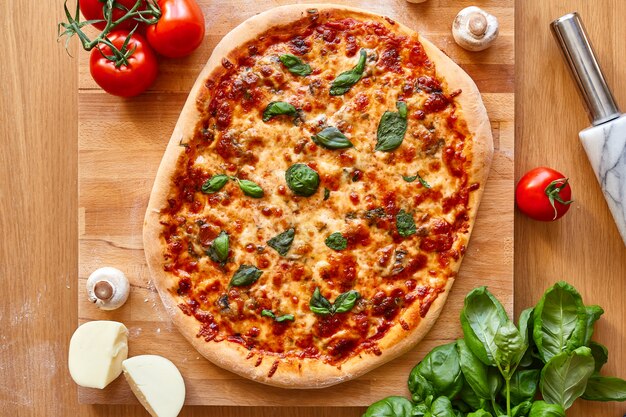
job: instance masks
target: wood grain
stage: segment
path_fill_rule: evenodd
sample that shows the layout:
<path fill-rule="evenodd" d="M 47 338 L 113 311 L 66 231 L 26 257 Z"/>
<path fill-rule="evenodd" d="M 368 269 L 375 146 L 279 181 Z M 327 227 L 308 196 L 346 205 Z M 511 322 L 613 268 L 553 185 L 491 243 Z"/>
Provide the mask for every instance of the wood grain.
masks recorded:
<path fill-rule="evenodd" d="M 77 391 L 66 370 L 67 344 L 76 324 L 77 274 L 77 153 L 78 89 L 77 60 L 70 59 L 56 42 L 55 22 L 62 18 L 62 0 L 42 2 L 0 1 L 0 37 L 3 41 L 3 56 L 0 60 L 0 133 L 3 145 L 0 149 L 0 266 L 0 364 L 0 408 L 2 415 L 23 416 L 139 417 L 148 415 L 140 406 L 90 406 L 78 404 Z M 516 179 L 527 169 L 540 164 L 555 165 L 575 178 L 577 206 L 557 224 L 536 224 L 516 213 L 515 305 L 517 312 L 536 301 L 550 281 L 565 278 L 580 289 L 587 302 L 599 302 L 606 310 L 595 337 L 610 348 L 609 371 L 626 378 L 625 317 L 626 257 L 599 191 L 575 135 L 586 124 L 585 115 L 546 29 L 550 19 L 577 8 L 582 13 L 619 102 L 626 107 L 626 63 L 623 52 L 626 48 L 626 26 L 622 22 L 626 5 L 622 0 L 520 0 L 516 1 L 517 83 Z M 266 417 L 355 417 L 361 415 L 363 408 L 287 407 L 190 407 L 186 407 L 181 416 Z M 569 417 L 620 417 L 626 413 L 625 404 L 601 404 L 581 401 L 567 412 Z M 512 115 L 513 109 L 501 110 L 498 101 L 494 100 L 489 111 Z M 500 61 L 497 53 L 489 57 L 492 64 Z M 474 2 L 458 1 L 459 9 Z M 499 0 L 484 3 L 496 7 Z M 560 96 L 550 95 L 548 91 L 559 91 Z"/>
<path fill-rule="evenodd" d="M 502 19 L 502 37 L 493 49 L 479 54 L 469 54 L 451 41 L 448 26 L 459 8 L 457 1 L 443 1 L 413 7 L 404 1 L 381 3 L 373 1 L 358 3 L 362 7 L 376 11 L 420 29 L 422 34 L 432 39 L 474 77 L 482 93 L 490 115 L 496 146 L 492 175 L 489 179 L 473 237 L 457 282 L 440 319 L 422 343 L 406 355 L 356 380 L 323 390 L 295 391 L 273 388 L 254 383 L 223 370 L 203 359 L 172 326 L 153 286 L 144 260 L 141 239 L 143 216 L 155 174 L 171 132 L 190 88 L 216 43 L 239 22 L 260 11 L 286 2 L 251 1 L 219 2 L 200 0 L 205 16 L 216 16 L 216 23 L 208 25 L 207 37 L 199 50 L 186 59 L 162 62 L 160 80 L 145 94 L 129 101 L 107 95 L 97 88 L 89 75 L 85 53 L 79 64 L 79 271 L 78 300 L 79 320 L 112 319 L 124 322 L 130 331 L 130 355 L 149 353 L 165 355 L 180 368 L 188 386 L 186 404 L 264 406 L 364 406 L 388 395 L 407 393 L 406 378 L 412 367 L 434 346 L 453 340 L 461 335 L 457 317 L 465 294 L 478 285 L 488 285 L 512 312 L 513 236 L 513 205 L 509 197 L 512 191 L 513 167 L 514 72 L 512 3 L 501 2 L 494 10 Z M 132 284 L 130 302 L 113 313 L 100 311 L 87 300 L 84 290 L 85 280 L 93 270 L 107 264 L 125 271 Z M 136 403 L 124 380 L 120 378 L 104 390 L 79 389 L 79 401 L 86 403 Z M 483 253 L 498 254 L 487 258 Z M 499 63 L 494 54 L 501 54 Z M 443 19 L 431 19 L 439 14 Z"/>
<path fill-rule="evenodd" d="M 626 251 L 578 138 L 578 132 L 590 125 L 582 103 L 549 29 L 550 21 L 577 9 L 585 23 L 600 63 L 622 109 L 626 108 L 626 26 L 624 22 L 626 3 L 622 0 L 607 0 L 590 2 L 583 0 L 553 1 L 521 1 L 517 3 L 517 28 L 535 28 L 517 31 L 517 81 L 516 180 L 532 167 L 548 165 L 569 176 L 575 201 L 565 217 L 554 223 L 535 222 L 518 213 L 515 217 L 516 308 L 518 312 L 537 301 L 547 286 L 558 280 L 567 280 L 580 290 L 585 303 L 603 305 L 605 314 L 598 324 L 594 337 L 609 348 L 609 361 L 602 372 L 626 377 Z M 567 414 L 574 416 L 596 415 L 620 417 L 626 414 L 626 403 L 602 403 L 578 401 Z"/>

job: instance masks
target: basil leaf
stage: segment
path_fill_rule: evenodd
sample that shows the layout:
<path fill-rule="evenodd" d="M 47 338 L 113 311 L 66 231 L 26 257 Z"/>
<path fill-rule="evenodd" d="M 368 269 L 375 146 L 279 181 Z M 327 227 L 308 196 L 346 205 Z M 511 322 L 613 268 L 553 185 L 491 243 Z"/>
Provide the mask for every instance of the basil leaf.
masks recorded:
<path fill-rule="evenodd" d="M 275 318 L 275 315 L 271 310 L 263 309 L 261 313 L 261 316 L 264 317 L 269 317 L 273 319 Z"/>
<path fill-rule="evenodd" d="M 413 406 L 410 401 L 403 397 L 397 396 L 390 396 L 370 405 L 365 412 L 362 417 L 410 417 L 412 414 L 412 410 Z"/>
<path fill-rule="evenodd" d="M 339 295 L 335 300 L 333 304 L 333 313 L 344 313 L 349 311 L 353 308 L 356 301 L 360 298 L 360 294 L 354 290 L 350 290 Z"/>
<path fill-rule="evenodd" d="M 203 183 L 201 189 L 203 193 L 208 194 L 214 193 L 220 191 L 225 185 L 228 182 L 229 178 L 227 175 L 221 174 L 217 174 L 219 175 L 214 175 Z"/>
<path fill-rule="evenodd" d="M 519 331 L 523 341 L 526 345 L 530 346 L 532 339 L 532 317 L 534 309 L 533 306 L 522 311 L 519 318 L 518 323 Z"/>
<path fill-rule="evenodd" d="M 512 408 L 511 413 L 511 417 L 520 417 L 527 416 L 532 406 L 533 402 L 529 400 L 523 402 Z"/>
<path fill-rule="evenodd" d="M 407 182 L 411 183 L 414 182 L 417 178 L 424 188 L 431 189 L 431 186 L 418 174 L 420 173 L 417 173 L 413 176 L 406 176 L 402 175 L 402 178 Z"/>
<path fill-rule="evenodd" d="M 291 73 L 302 76 L 306 76 L 311 74 L 312 70 L 309 64 L 304 63 L 301 59 L 293 55 L 289 54 L 284 54 L 279 57 L 279 59 L 288 69 Z"/>
<path fill-rule="evenodd" d="M 330 95 L 335 96 L 342 95 L 349 91 L 362 77 L 365 67 L 367 54 L 365 50 L 361 49 L 358 64 L 350 70 L 342 73 L 338 76 L 335 79 L 332 83 L 330 89 Z"/>
<path fill-rule="evenodd" d="M 347 239 L 339 232 L 335 232 L 328 236 L 325 241 L 326 246 L 336 251 L 341 251 L 347 249 Z"/>
<path fill-rule="evenodd" d="M 498 369 L 493 367 L 488 367 L 487 380 L 489 386 L 491 399 L 494 403 L 497 394 L 504 385 L 504 381 Z M 495 409 L 495 414 L 498 415 L 505 414 L 499 409 Z M 495 403 L 494 406 L 499 407 Z"/>
<path fill-rule="evenodd" d="M 495 338 L 499 328 L 509 319 L 503 307 L 497 299 L 484 287 L 480 287 L 473 290 L 466 296 L 460 317 L 465 341 L 472 352 L 486 365 L 496 365 L 495 359 L 497 348 L 495 342 Z"/>
<path fill-rule="evenodd" d="M 325 201 L 329 199 L 330 195 L 330 190 L 328 188 L 324 188 L 324 195 L 323 200 Z"/>
<path fill-rule="evenodd" d="M 459 339 L 456 343 L 457 350 L 459 355 L 459 360 L 460 366 L 466 381 L 477 397 L 487 400 L 491 398 L 487 377 L 487 368 L 471 351 L 463 339 Z"/>
<path fill-rule="evenodd" d="M 215 238 L 206 252 L 209 258 L 215 262 L 223 263 L 227 261 L 229 250 L 229 236 L 226 232 L 223 231 Z"/>
<path fill-rule="evenodd" d="M 353 144 L 347 138 L 338 128 L 330 126 L 324 129 L 317 134 L 311 137 L 313 142 L 325 148 L 330 149 L 343 149 L 353 147 Z"/>
<path fill-rule="evenodd" d="M 555 404 L 550 404 L 543 401 L 535 401 L 532 406 L 528 417 L 565 417 L 565 411 L 561 405 Z"/>
<path fill-rule="evenodd" d="M 288 186 L 296 195 L 309 197 L 317 191 L 320 182 L 318 173 L 314 170 L 306 165 L 301 163 L 297 163 L 288 168 L 285 174 L 285 178 Z"/>
<path fill-rule="evenodd" d="M 626 381 L 622 379 L 614 377 L 605 377 L 598 375 L 592 375 L 587 382 L 587 385 L 584 393 L 582 396 L 583 399 L 595 401 L 626 401 Z"/>
<path fill-rule="evenodd" d="M 408 380 L 408 388 L 412 395 L 412 400 L 417 403 L 425 401 L 428 397 L 433 397 L 435 392 L 434 388 L 430 381 L 425 378 L 419 371 L 415 366 L 409 375 Z"/>
<path fill-rule="evenodd" d="M 291 228 L 277 235 L 267 241 L 268 246 L 269 246 L 276 250 L 281 256 L 285 256 L 288 252 L 293 242 L 295 234 L 295 228 Z"/>
<path fill-rule="evenodd" d="M 264 195 L 264 191 L 259 185 L 252 181 L 248 180 L 238 180 L 239 187 L 245 195 L 255 198 L 262 198 Z"/>
<path fill-rule="evenodd" d="M 448 397 L 443 396 L 438 398 L 432 403 L 430 415 L 433 417 L 456 417 L 455 413 L 450 400 Z"/>
<path fill-rule="evenodd" d="M 314 292 L 312 298 L 310 299 L 309 306 L 312 312 L 316 314 L 323 315 L 327 315 L 332 314 L 332 305 L 329 300 L 322 296 L 320 292 L 319 287 L 317 287 Z"/>
<path fill-rule="evenodd" d="M 402 144 L 407 128 L 407 108 L 404 102 L 398 101 L 396 105 L 398 112 L 385 111 L 379 123 L 377 131 L 377 143 L 375 149 L 377 151 L 389 152 L 395 150 Z"/>
<path fill-rule="evenodd" d="M 270 102 L 264 111 L 262 119 L 265 122 L 267 122 L 274 117 L 280 115 L 296 115 L 297 111 L 295 107 L 288 103 L 280 101 L 275 102 Z"/>
<path fill-rule="evenodd" d="M 606 364 L 608 360 L 608 349 L 603 345 L 594 341 L 590 341 L 589 348 L 591 349 L 591 353 L 594 359 L 595 365 L 595 372 L 599 372 L 604 364 Z"/>
<path fill-rule="evenodd" d="M 494 338 L 494 342 L 497 348 L 495 354 L 495 359 L 501 370 L 505 378 L 509 378 L 521 360 L 528 346 L 524 341 L 519 331 L 511 321 L 507 319 L 504 324 L 499 327 Z"/>
<path fill-rule="evenodd" d="M 530 369 L 528 370 L 519 370 L 514 373 L 510 381 L 510 399 L 512 404 L 520 404 L 526 401 L 532 400 L 535 396 L 538 384 L 540 373 L 540 369 Z M 506 389 L 504 386 L 500 393 L 504 399 L 506 397 Z"/>
<path fill-rule="evenodd" d="M 467 417 L 493 417 L 492 414 L 485 410 L 481 409 L 480 409 L 473 412 L 467 414 Z"/>
<path fill-rule="evenodd" d="M 542 361 L 547 362 L 554 356 L 566 350 L 570 351 L 582 345 L 586 328 L 586 314 L 580 295 L 572 286 L 564 282 L 558 282 L 551 288 L 547 290 L 542 298 L 536 306 L 533 315 L 533 337 Z"/>
<path fill-rule="evenodd" d="M 295 319 L 293 314 L 284 314 L 286 315 L 279 316 L 275 318 L 275 321 L 281 323 L 279 322 L 288 321 L 294 321 Z"/>
<path fill-rule="evenodd" d="M 574 401 L 584 393 L 587 385 L 587 381 L 594 371 L 594 361 L 589 348 L 585 347 L 580 347 L 571 352 L 565 351 L 554 356 L 549 360 L 541 371 L 540 388 L 543 398 L 546 402 L 560 405 L 566 410 L 572 405 Z"/>
<path fill-rule="evenodd" d="M 595 305 L 590 306 L 585 306 L 585 333 L 583 337 L 582 345 L 588 346 L 591 340 L 593 333 L 593 327 L 595 323 L 605 311 L 599 306 Z"/>
<path fill-rule="evenodd" d="M 239 287 L 248 286 L 256 282 L 263 272 L 254 266 L 242 264 L 235 273 L 231 279 L 229 286 L 235 286 Z"/>
<path fill-rule="evenodd" d="M 396 228 L 399 235 L 403 237 L 407 237 L 412 235 L 416 233 L 416 226 L 413 218 L 410 214 L 405 212 L 404 210 L 400 210 L 396 217 Z"/>
<path fill-rule="evenodd" d="M 456 349 L 456 343 L 450 343 L 445 345 L 439 346 L 430 351 L 419 364 L 414 367 L 409 377 L 409 389 L 411 389 L 411 381 L 415 378 L 414 374 L 420 374 L 432 385 L 435 396 L 445 396 L 449 398 L 453 398 L 460 392 L 463 385 L 463 375 L 461 371 L 459 355 Z"/>

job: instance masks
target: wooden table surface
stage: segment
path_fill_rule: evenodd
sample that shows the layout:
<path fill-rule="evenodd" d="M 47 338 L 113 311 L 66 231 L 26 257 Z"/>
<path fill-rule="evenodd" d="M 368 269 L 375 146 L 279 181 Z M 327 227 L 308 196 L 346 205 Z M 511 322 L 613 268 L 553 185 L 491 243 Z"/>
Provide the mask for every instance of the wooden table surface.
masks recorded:
<path fill-rule="evenodd" d="M 3 139 L 0 149 L 0 252 L 0 406 L 1 415 L 26 416 L 147 416 L 140 407 L 78 406 L 77 391 L 66 369 L 67 345 L 76 322 L 77 233 L 77 61 L 68 57 L 60 44 L 55 43 L 56 23 L 62 16 L 62 1 L 42 2 L 0 1 L 0 38 L 4 50 L 0 62 L 0 130 Z M 517 0 L 516 19 L 517 86 L 516 119 L 516 179 L 533 166 L 549 164 L 570 176 L 576 201 L 567 216 L 557 223 L 539 224 L 516 215 L 515 266 L 516 312 L 534 303 L 551 282 L 565 278 L 579 289 L 587 303 L 601 304 L 607 312 L 597 327 L 596 338 L 609 347 L 610 357 L 605 371 L 626 378 L 626 253 L 577 138 L 577 132 L 589 123 L 548 30 L 549 21 L 569 11 L 578 10 L 583 17 L 618 102 L 626 109 L 626 25 L 622 22 L 626 11 L 625 0 Z M 180 415 L 195 416 L 358 416 L 363 409 L 309 408 L 188 408 Z M 568 416 L 620 417 L 626 413 L 626 404 L 600 404 L 581 401 L 568 412 Z M 459 0 L 459 8 L 472 2 Z"/>

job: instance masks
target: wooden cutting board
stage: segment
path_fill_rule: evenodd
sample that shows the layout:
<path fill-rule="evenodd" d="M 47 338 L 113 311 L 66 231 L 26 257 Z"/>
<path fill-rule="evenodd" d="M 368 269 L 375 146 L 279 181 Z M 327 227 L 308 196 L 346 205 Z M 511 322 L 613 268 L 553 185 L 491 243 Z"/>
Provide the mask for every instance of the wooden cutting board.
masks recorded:
<path fill-rule="evenodd" d="M 186 404 L 197 405 L 287 406 L 363 406 L 388 395 L 398 395 L 406 392 L 406 379 L 412 367 L 434 346 L 451 341 L 461 336 L 458 318 L 465 294 L 474 287 L 485 285 L 503 302 L 510 314 L 513 307 L 513 160 L 514 138 L 514 25 L 513 0 L 476 0 L 472 2 L 495 14 L 500 22 L 500 35 L 494 46 L 484 52 L 470 53 L 459 48 L 452 39 L 450 27 L 457 12 L 471 3 L 464 0 L 430 0 L 421 4 L 411 4 L 404 1 L 336 1 L 386 15 L 411 27 L 431 40 L 469 73 L 478 85 L 490 117 L 495 144 L 494 160 L 473 235 L 457 281 L 435 326 L 422 342 L 407 354 L 353 381 L 321 390 L 294 391 L 269 387 L 247 380 L 221 369 L 202 358 L 186 341 L 170 323 L 149 275 L 142 247 L 142 225 L 145 210 L 156 171 L 183 104 L 195 79 L 217 42 L 240 22 L 257 13 L 290 2 L 265 0 L 199 0 L 208 23 L 204 44 L 191 56 L 178 60 L 161 59 L 159 79 L 149 91 L 136 98 L 126 100 L 108 95 L 99 89 L 89 75 L 88 53 L 81 53 L 79 68 L 79 270 L 78 313 L 80 322 L 104 319 L 122 321 L 130 330 L 130 356 L 149 353 L 166 356 L 178 366 L 185 378 L 187 389 Z M 114 266 L 125 272 L 131 282 L 131 297 L 121 309 L 111 312 L 100 311 L 86 299 L 85 282 L 91 271 L 103 266 Z M 122 376 L 104 390 L 79 388 L 79 400 L 83 403 L 127 404 L 137 402 Z"/>

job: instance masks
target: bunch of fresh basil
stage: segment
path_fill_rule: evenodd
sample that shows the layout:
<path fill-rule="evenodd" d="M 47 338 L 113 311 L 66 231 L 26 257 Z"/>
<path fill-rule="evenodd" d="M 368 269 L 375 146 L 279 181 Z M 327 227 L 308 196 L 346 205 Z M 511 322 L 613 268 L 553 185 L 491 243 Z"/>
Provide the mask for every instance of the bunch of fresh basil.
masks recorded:
<path fill-rule="evenodd" d="M 566 411 L 577 398 L 599 401 L 626 401 L 626 381 L 618 378 L 600 376 L 599 371 L 608 358 L 606 347 L 591 340 L 594 324 L 603 312 L 600 306 L 585 306 L 578 292 L 571 285 L 560 281 L 547 291 L 537 305 L 522 312 L 517 326 L 509 319 L 501 303 L 484 287 L 475 289 L 466 296 L 460 319 L 464 337 L 456 342 L 436 347 L 411 371 L 408 381 L 411 400 L 398 396 L 388 397 L 371 405 L 363 417 L 501 417 L 564 417 Z"/>

